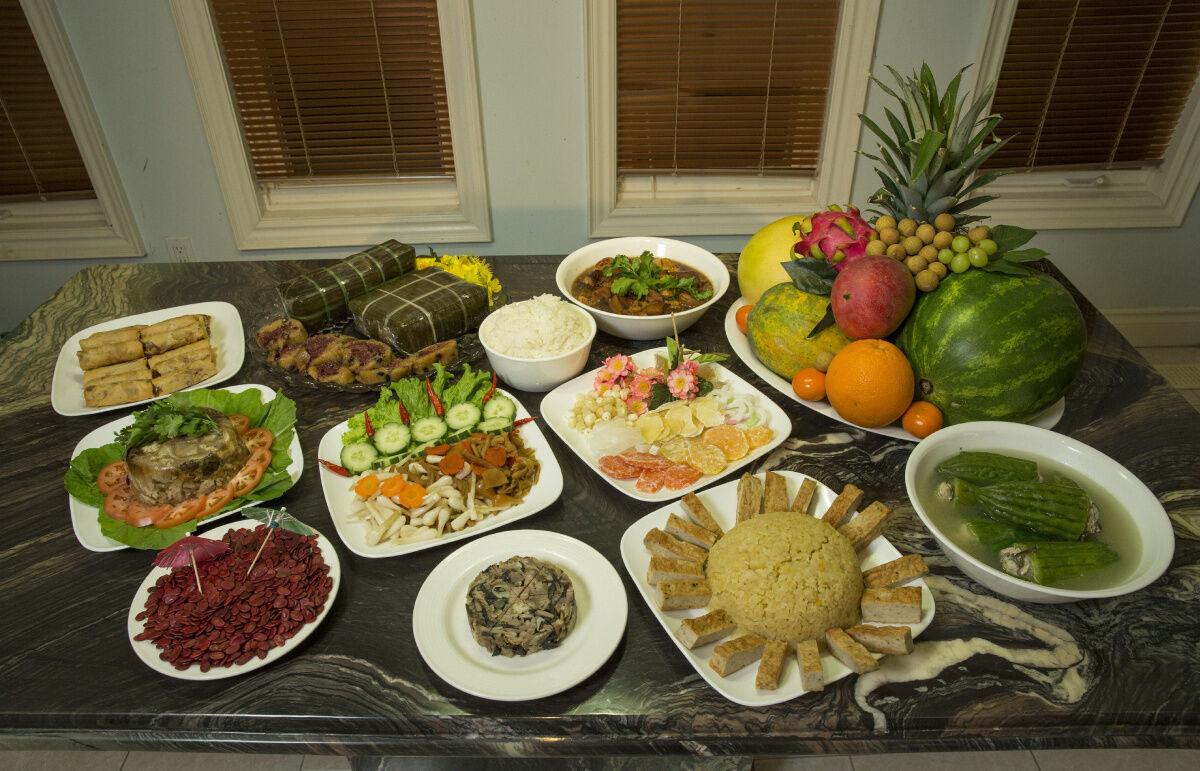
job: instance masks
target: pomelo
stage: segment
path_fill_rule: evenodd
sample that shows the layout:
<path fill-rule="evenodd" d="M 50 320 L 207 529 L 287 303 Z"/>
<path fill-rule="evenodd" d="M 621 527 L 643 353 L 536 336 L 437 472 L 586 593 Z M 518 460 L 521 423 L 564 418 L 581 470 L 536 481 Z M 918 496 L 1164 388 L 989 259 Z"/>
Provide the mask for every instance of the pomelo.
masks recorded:
<path fill-rule="evenodd" d="M 748 303 L 755 303 L 766 290 L 779 283 L 791 281 L 781 264 L 792 259 L 791 249 L 802 238 L 798 231 L 792 231 L 804 216 L 800 214 L 779 219 L 758 230 L 746 244 L 739 258 L 737 276 L 742 298 Z"/>

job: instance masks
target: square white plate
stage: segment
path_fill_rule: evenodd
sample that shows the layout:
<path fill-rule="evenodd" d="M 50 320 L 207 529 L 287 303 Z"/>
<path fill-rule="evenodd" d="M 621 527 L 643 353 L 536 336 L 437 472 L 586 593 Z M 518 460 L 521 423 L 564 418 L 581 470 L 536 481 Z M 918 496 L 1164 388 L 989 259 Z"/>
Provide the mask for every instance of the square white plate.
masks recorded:
<path fill-rule="evenodd" d="M 671 512 L 687 518 L 679 505 L 673 504 L 656 510 L 635 522 L 625 532 L 621 541 L 621 552 L 625 566 L 643 598 L 667 634 L 700 676 L 724 697 L 739 704 L 755 707 L 766 706 L 790 700 L 804 694 L 793 650 L 786 662 L 778 690 L 758 690 L 755 685 L 757 665 L 748 666 L 727 677 L 721 677 L 707 664 L 713 649 L 719 641 L 689 651 L 674 634 L 685 618 L 703 615 L 706 609 L 661 611 L 657 602 L 657 590 L 646 581 L 650 558 L 642 539 L 651 529 L 664 526 Z M 737 482 L 732 481 L 698 494 L 700 498 L 720 525 L 727 531 L 734 526 Z M 864 570 L 903 556 L 881 535 L 860 553 L 861 566 Z M 910 625 L 914 639 L 929 626 L 934 616 L 934 598 L 922 578 L 907 583 L 921 588 L 923 614 L 920 623 Z M 822 665 L 826 687 L 852 672 L 826 651 L 822 656 Z M 810 512 L 822 513 L 837 495 L 819 481 Z M 806 476 L 796 472 L 778 471 L 787 480 L 789 501 L 795 495 Z"/>
<path fill-rule="evenodd" d="M 98 516 L 98 508 L 82 503 L 68 493 L 69 508 L 74 532 L 81 545 L 92 551 L 106 552 L 132 548 L 120 542 L 107 537 L 101 532 Z M 117 433 L 134 421 L 133 413 L 101 426 L 83 437 L 73 451 L 71 457 L 75 457 L 85 450 L 101 447 L 114 441 Z M 287 471 L 294 483 L 299 480 L 303 467 L 302 450 L 299 441 L 297 428 L 293 425 L 293 437 L 289 449 L 290 461 Z M 263 402 L 268 402 L 276 396 L 276 391 L 264 385 L 244 384 L 221 389 L 233 393 L 254 389 L 261 393 Z M 218 520 L 223 519 L 241 510 L 244 506 L 206 518 L 199 526 L 199 530 Z M 263 505 L 259 500 L 245 505 Z"/>
<path fill-rule="evenodd" d="M 587 436 L 568 425 L 568 418 L 579 395 L 592 389 L 595 376 L 599 368 L 587 372 L 559 386 L 544 397 L 540 407 L 542 417 L 567 445 L 604 480 L 623 493 L 638 500 L 653 502 L 672 500 L 702 487 L 751 463 L 764 456 L 784 441 L 791 434 L 791 420 L 784 411 L 752 385 L 719 363 L 704 365 L 710 368 L 716 385 L 728 385 L 736 392 L 754 395 L 767 417 L 766 424 L 775 432 L 772 440 L 766 445 L 756 448 L 743 458 L 729 464 L 720 474 L 703 476 L 689 487 L 673 490 L 665 488 L 651 495 L 636 489 L 636 480 L 616 480 L 602 473 L 598 465 L 599 458 L 588 445 Z M 635 353 L 630 358 L 640 367 L 652 366 L 657 356 L 666 356 L 665 346 Z"/>
<path fill-rule="evenodd" d="M 562 472 L 551 448 L 536 422 L 532 421 L 518 429 L 525 444 L 534 451 L 541 468 L 537 482 L 520 504 L 493 515 L 457 532 L 437 539 L 401 544 L 374 545 L 367 542 L 365 526 L 348 518 L 355 496 L 351 488 L 354 479 L 340 476 L 319 465 L 318 470 L 327 506 L 339 537 L 352 552 L 362 557 L 375 558 L 398 556 L 466 539 L 533 515 L 555 502 L 564 490 Z M 343 445 L 341 438 L 349 423 L 344 420 L 330 429 L 323 437 L 318 447 L 318 457 L 338 464 Z M 503 394 L 517 405 L 516 421 L 529 416 L 523 405 L 509 393 L 497 388 L 497 393 Z"/>
<path fill-rule="evenodd" d="M 210 341 L 216 352 L 216 375 L 182 390 L 209 387 L 229 379 L 239 371 L 244 360 L 245 340 L 240 314 L 234 306 L 226 302 L 211 301 L 179 306 L 120 318 L 96 324 L 72 335 L 63 345 L 57 358 L 51 385 L 51 405 L 57 413 L 67 416 L 77 416 L 128 408 L 164 397 L 105 407 L 90 407 L 85 404 L 83 394 L 83 373 L 76 355 L 81 340 L 97 332 L 116 329 L 136 324 L 152 324 L 186 314 L 208 314 L 211 318 Z"/>

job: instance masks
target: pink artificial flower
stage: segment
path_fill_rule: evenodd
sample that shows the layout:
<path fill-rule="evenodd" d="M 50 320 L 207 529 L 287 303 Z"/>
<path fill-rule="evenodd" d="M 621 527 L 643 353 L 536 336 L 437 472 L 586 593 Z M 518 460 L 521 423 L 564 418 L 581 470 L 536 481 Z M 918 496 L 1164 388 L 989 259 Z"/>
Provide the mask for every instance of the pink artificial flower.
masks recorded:
<path fill-rule="evenodd" d="M 629 382 L 630 398 L 642 400 L 647 400 L 650 398 L 654 381 L 647 377 L 639 373 Z"/>
<path fill-rule="evenodd" d="M 667 385 L 671 394 L 680 400 L 689 400 L 699 389 L 696 377 L 692 374 L 686 371 L 683 367 L 679 367 L 671 372 L 667 377 Z"/>
<path fill-rule="evenodd" d="M 661 370 L 656 367 L 649 367 L 639 370 L 637 374 L 648 379 L 653 383 L 665 382 L 665 375 L 662 370 Z"/>
<path fill-rule="evenodd" d="M 595 375 L 593 383 L 593 388 L 597 394 L 602 395 L 608 390 L 616 385 L 613 378 L 606 368 L 602 367 Z"/>
<path fill-rule="evenodd" d="M 616 354 L 607 358 L 602 365 L 601 372 L 607 372 L 610 376 L 612 381 L 618 381 L 625 376 L 635 374 L 636 368 L 629 356 L 620 354 Z"/>
<path fill-rule="evenodd" d="M 640 415 L 644 413 L 648 410 L 648 405 L 646 401 L 630 396 L 625 402 L 627 410 L 634 415 Z"/>
<path fill-rule="evenodd" d="M 700 366 L 695 360 L 687 359 L 680 363 L 676 370 L 685 372 L 698 379 Z"/>

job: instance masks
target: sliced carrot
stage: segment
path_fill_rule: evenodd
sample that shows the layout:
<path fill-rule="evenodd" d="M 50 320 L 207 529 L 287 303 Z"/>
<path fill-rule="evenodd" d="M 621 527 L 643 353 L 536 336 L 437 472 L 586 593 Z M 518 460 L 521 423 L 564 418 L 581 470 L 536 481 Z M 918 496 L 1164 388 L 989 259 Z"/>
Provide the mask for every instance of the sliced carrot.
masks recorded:
<path fill-rule="evenodd" d="M 439 445 L 432 447 L 427 450 L 427 455 L 445 455 L 450 449 L 450 445 L 446 444 L 439 444 Z"/>
<path fill-rule="evenodd" d="M 485 467 L 475 463 L 470 463 L 473 473 L 477 476 L 481 476 L 486 471 Z"/>
<path fill-rule="evenodd" d="M 408 483 L 399 495 L 399 504 L 409 509 L 414 508 L 420 505 L 426 495 L 426 490 L 422 485 L 415 483 Z"/>
<path fill-rule="evenodd" d="M 399 495 L 403 491 L 404 487 L 408 484 L 404 478 L 400 476 L 392 476 L 384 480 L 380 488 L 381 494 L 389 498 Z"/>
<path fill-rule="evenodd" d="M 438 466 L 442 474 L 449 476 L 455 475 L 461 471 L 465 464 L 463 456 L 456 452 L 450 451 L 443 459 Z"/>
<path fill-rule="evenodd" d="M 483 457 L 486 462 L 496 467 L 503 467 L 507 461 L 507 452 L 501 447 L 494 446 L 488 448 L 484 453 Z"/>
<path fill-rule="evenodd" d="M 375 494 L 379 489 L 380 485 L 380 481 L 377 475 L 373 474 L 368 474 L 357 481 L 354 486 L 354 491 L 359 497 L 368 498 Z"/>

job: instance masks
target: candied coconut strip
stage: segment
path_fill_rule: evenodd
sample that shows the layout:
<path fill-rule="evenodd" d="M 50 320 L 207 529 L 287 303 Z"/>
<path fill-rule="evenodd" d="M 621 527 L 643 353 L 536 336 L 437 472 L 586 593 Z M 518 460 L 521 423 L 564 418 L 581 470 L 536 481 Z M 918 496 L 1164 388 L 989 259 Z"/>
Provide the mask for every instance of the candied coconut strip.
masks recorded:
<path fill-rule="evenodd" d="M 757 689 L 766 690 L 777 690 L 787 654 L 788 646 L 786 641 L 773 639 L 766 643 L 757 669 L 755 684 Z"/>
<path fill-rule="evenodd" d="M 796 647 L 796 655 L 799 666 L 802 689 L 806 692 L 819 691 L 823 690 L 825 684 L 818 640 L 810 639 L 799 642 Z"/>
<path fill-rule="evenodd" d="M 724 534 L 724 530 L 712 515 L 708 509 L 694 493 L 687 493 L 680 501 L 683 510 L 694 523 L 715 534 L 718 538 Z"/>
<path fill-rule="evenodd" d="M 824 513 L 821 518 L 836 529 L 844 524 L 856 508 L 862 497 L 863 491 L 853 484 L 848 482 L 842 491 L 835 499 Z"/>
<path fill-rule="evenodd" d="M 892 588 L 928 574 L 928 567 L 921 556 L 917 554 L 909 554 L 867 570 L 862 573 L 865 588 Z"/>
<path fill-rule="evenodd" d="M 870 652 L 862 645 L 856 641 L 844 630 L 835 628 L 826 631 L 826 643 L 831 653 L 842 663 L 854 672 L 860 674 L 878 669 L 879 663 Z"/>
<path fill-rule="evenodd" d="M 767 643 L 765 639 L 755 634 L 746 634 L 729 641 L 719 644 L 714 650 L 709 662 L 710 667 L 720 675 L 726 677 L 756 661 L 762 656 L 764 648 Z"/>
<path fill-rule="evenodd" d="M 816 481 L 810 478 L 806 478 L 802 483 L 791 505 L 791 511 L 803 514 L 809 514 L 809 510 L 817 489 Z"/>
<path fill-rule="evenodd" d="M 685 619 L 676 630 L 676 637 L 689 649 L 700 647 L 724 638 L 734 631 L 736 625 L 725 610 L 717 609 L 698 617 Z"/>
<path fill-rule="evenodd" d="M 839 532 L 849 539 L 856 551 L 864 548 L 883 532 L 892 513 L 892 509 L 882 502 L 876 501 L 871 504 L 848 523 L 838 528 Z"/>

